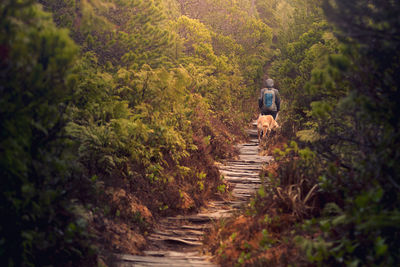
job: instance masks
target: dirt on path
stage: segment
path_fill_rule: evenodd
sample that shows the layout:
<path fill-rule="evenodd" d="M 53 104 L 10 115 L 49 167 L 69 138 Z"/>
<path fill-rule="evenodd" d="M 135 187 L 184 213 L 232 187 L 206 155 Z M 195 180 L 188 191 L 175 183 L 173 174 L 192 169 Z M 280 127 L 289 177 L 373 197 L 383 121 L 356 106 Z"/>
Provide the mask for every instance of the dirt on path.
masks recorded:
<path fill-rule="evenodd" d="M 238 158 L 234 160 L 228 160 L 218 165 L 220 172 L 233 188 L 232 193 L 232 199 L 225 201 L 213 201 L 198 213 L 193 215 L 181 215 L 165 218 L 158 222 L 156 229 L 149 237 L 149 246 L 142 256 L 123 254 L 116 255 L 116 259 L 115 266 L 123 267 L 140 266 L 168 266 L 183 267 L 191 266 L 196 267 L 219 266 L 211 262 L 211 256 L 203 254 L 203 237 L 207 229 L 211 227 L 212 223 L 224 217 L 230 217 L 233 212 L 243 205 L 247 204 L 250 198 L 259 187 L 261 183 L 259 177 L 259 173 L 263 165 L 268 163 L 272 157 L 258 155 L 258 146 L 257 133 L 254 122 L 253 127 L 246 132 L 250 135 L 250 139 L 248 143 L 237 145 L 239 152 Z"/>

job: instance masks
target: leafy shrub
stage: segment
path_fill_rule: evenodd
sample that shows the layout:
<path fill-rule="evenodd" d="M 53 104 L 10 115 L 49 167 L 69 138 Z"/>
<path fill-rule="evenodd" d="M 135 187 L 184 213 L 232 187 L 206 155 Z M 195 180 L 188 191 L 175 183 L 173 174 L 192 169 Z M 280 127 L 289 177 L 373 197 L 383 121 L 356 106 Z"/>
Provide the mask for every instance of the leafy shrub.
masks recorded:
<path fill-rule="evenodd" d="M 395 36 L 399 25 L 397 20 L 393 20 L 400 7 L 398 3 L 375 3 L 370 7 L 365 0 L 354 1 L 349 5 L 343 1 L 325 2 L 326 15 L 339 29 L 337 34 L 345 44 L 342 54 L 330 58 L 328 71 L 318 79 L 312 80 L 311 89 L 322 89 L 332 97 L 313 103 L 312 114 L 318 126 L 317 130 L 321 139 L 314 144 L 318 157 L 325 161 L 325 170 L 321 178 L 321 187 L 326 195 L 330 195 L 333 203 L 325 208 L 325 216 L 314 222 L 323 233 L 311 242 L 307 241 L 302 242 L 311 260 L 321 265 L 384 266 L 394 266 L 399 264 L 398 249 L 399 244 L 398 215 L 397 204 L 399 200 L 398 185 L 398 164 L 391 163 L 398 160 L 397 152 L 398 140 L 395 128 L 398 124 L 398 103 L 394 100 L 398 97 L 399 77 L 394 74 L 399 67 L 398 60 L 398 40 L 382 38 L 378 36 Z M 348 88 L 345 97 L 341 97 L 336 88 Z M 358 22 L 352 23 L 346 22 L 349 17 Z"/>
<path fill-rule="evenodd" d="M 1 182 L 0 205 L 0 215 L 2 219 L 0 229 L 0 255 L 2 266 L 31 266 L 58 265 L 73 266 L 94 264 L 94 254 L 90 246 L 87 230 L 87 222 L 84 218 L 80 203 L 76 198 L 78 194 L 85 194 L 90 187 L 89 183 L 81 174 L 72 151 L 68 147 L 71 141 L 65 138 L 66 107 L 72 92 L 68 82 L 68 77 L 77 49 L 65 30 L 58 30 L 51 21 L 51 15 L 42 11 L 40 7 L 28 1 L 2 1 L 0 8 L 1 17 L 0 44 L 1 49 L 0 78 L 1 87 L 0 96 L 0 149 L 1 153 L 0 162 Z"/>

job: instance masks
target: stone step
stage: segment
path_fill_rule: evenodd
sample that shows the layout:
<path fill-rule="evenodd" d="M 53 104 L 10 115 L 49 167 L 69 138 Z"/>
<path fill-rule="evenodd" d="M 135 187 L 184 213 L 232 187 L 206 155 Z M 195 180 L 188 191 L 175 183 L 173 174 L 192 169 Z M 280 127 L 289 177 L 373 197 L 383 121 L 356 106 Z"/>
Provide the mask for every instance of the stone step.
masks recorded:
<path fill-rule="evenodd" d="M 251 184 L 261 184 L 261 181 L 258 179 L 253 179 L 249 178 L 245 180 L 241 179 L 241 177 L 230 177 L 229 179 L 225 179 L 229 182 L 232 183 Z"/>
<path fill-rule="evenodd" d="M 258 132 L 257 129 L 250 129 L 246 130 L 246 133 L 251 137 L 256 137 L 258 136 Z"/>
<path fill-rule="evenodd" d="M 251 143 L 243 143 L 245 144 L 240 144 L 235 146 L 237 149 L 244 148 L 257 147 L 257 144 Z"/>
<path fill-rule="evenodd" d="M 260 186 L 260 184 L 249 184 L 237 183 L 234 185 L 234 189 L 258 189 Z"/>
<path fill-rule="evenodd" d="M 241 167 L 225 166 L 227 167 L 223 166 L 225 167 L 219 167 L 219 170 L 225 171 L 229 171 L 236 172 L 236 171 L 241 172 L 254 172 L 258 173 L 262 170 L 261 166 L 260 168 L 249 166 L 250 167 L 245 167 L 239 168 Z"/>
<path fill-rule="evenodd" d="M 137 256 L 125 254 L 118 255 L 119 266 L 123 267 L 128 266 L 168 266 L 183 267 L 192 266 L 196 267 L 199 266 L 214 267 L 219 265 L 210 262 L 210 258 L 206 257 L 201 257 L 190 254 L 186 255 L 184 254 L 177 256 L 171 256 L 166 253 L 164 256 L 152 256 L 148 255 L 144 256 Z"/>
<path fill-rule="evenodd" d="M 220 174 L 226 179 L 224 180 L 228 180 L 230 177 L 237 178 L 243 178 L 245 180 L 249 178 L 259 179 L 259 177 L 258 173 L 247 173 L 232 172 L 224 171 Z"/>

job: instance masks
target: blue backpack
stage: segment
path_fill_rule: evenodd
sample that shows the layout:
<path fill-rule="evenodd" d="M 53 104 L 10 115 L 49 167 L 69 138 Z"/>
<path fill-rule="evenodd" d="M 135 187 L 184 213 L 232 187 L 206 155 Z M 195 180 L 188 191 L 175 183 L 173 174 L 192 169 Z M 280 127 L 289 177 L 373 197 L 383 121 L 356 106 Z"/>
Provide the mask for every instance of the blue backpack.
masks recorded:
<path fill-rule="evenodd" d="M 263 96 L 263 108 L 261 108 L 265 111 L 276 111 L 275 97 L 275 93 L 273 89 L 268 89 L 264 91 Z"/>

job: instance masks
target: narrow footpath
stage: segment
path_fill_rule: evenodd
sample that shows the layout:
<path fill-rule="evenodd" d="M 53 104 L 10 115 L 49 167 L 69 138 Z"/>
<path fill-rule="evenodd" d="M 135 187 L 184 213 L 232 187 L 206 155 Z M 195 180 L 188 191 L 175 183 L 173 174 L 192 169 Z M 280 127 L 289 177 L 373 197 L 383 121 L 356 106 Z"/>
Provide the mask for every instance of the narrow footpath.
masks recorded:
<path fill-rule="evenodd" d="M 253 128 L 247 131 L 250 137 L 249 143 L 236 145 L 240 153 L 238 159 L 232 160 L 228 160 L 218 165 L 220 172 L 233 188 L 231 201 L 213 201 L 199 213 L 194 215 L 190 215 L 170 217 L 165 218 L 159 222 L 156 230 L 149 237 L 149 246 L 147 251 L 144 251 L 144 256 L 139 256 L 124 254 L 117 255 L 117 259 L 116 266 L 122 267 L 141 266 L 149 266 L 200 267 L 218 266 L 210 261 L 210 256 L 205 256 L 202 251 L 203 245 L 202 239 L 206 230 L 211 227 L 212 223 L 222 218 L 231 216 L 232 213 L 240 207 L 247 204 L 250 198 L 259 187 L 261 182 L 259 178 L 259 173 L 263 165 L 268 163 L 272 157 L 266 156 L 259 156 L 256 124 L 253 122 Z"/>

